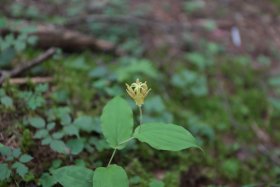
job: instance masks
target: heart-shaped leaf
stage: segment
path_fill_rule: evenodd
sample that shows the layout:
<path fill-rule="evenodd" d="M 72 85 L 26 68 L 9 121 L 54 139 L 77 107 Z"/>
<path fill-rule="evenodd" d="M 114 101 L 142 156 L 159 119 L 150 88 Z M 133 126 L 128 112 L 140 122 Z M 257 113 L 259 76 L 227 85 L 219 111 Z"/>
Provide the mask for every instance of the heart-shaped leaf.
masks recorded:
<path fill-rule="evenodd" d="M 93 186 L 91 187 L 128 187 L 128 179 L 127 175 L 125 171 L 122 167 L 115 165 L 111 165 L 107 167 L 100 167 L 95 170 L 93 178 Z"/>

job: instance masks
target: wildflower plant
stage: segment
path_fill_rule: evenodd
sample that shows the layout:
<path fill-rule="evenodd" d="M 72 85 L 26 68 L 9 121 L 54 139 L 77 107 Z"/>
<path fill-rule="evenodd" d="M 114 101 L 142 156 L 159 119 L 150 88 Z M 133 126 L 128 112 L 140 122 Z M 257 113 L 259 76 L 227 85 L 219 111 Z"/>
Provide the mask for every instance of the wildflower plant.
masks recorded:
<path fill-rule="evenodd" d="M 34 158 L 30 156 L 30 155 L 22 153 L 20 148 L 12 148 L 4 145 L 0 143 L 0 181 L 10 180 L 12 178 L 15 182 L 17 185 L 17 182 L 15 178 L 17 176 L 21 176 L 19 177 L 23 178 L 28 174 L 29 170 L 26 164 L 32 160 Z M 1 182 L 0 185 L 1 187 Z"/>
<path fill-rule="evenodd" d="M 128 142 L 135 139 L 141 142 L 149 144 L 152 147 L 159 150 L 174 151 L 178 151 L 193 147 L 200 148 L 191 133 L 182 127 L 174 124 L 167 124 L 159 122 L 147 123 L 142 123 L 142 111 L 141 107 L 144 103 L 145 99 L 151 90 L 148 86 L 146 82 L 142 82 L 138 79 L 130 85 L 126 84 L 127 90 L 126 90 L 130 97 L 134 100 L 140 111 L 140 124 L 134 129 L 133 111 L 126 100 L 118 96 L 109 101 L 104 108 L 101 117 L 101 126 L 103 134 L 110 147 L 113 149 L 112 154 L 106 166 L 96 168 L 95 171 L 79 166 L 68 166 L 52 171 L 52 174 L 56 181 L 65 187 L 129 187 L 129 182 L 128 177 L 125 171 L 122 167 L 112 163 L 117 151 L 125 148 Z"/>

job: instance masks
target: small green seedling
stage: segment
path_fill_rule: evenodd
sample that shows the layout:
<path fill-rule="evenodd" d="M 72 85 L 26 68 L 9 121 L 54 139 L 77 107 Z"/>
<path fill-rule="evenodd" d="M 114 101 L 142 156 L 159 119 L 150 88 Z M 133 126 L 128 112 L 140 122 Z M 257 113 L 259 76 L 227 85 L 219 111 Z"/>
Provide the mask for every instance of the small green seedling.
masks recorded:
<path fill-rule="evenodd" d="M 22 178 L 24 178 L 29 171 L 28 166 L 27 168 L 26 163 L 30 162 L 33 158 L 30 155 L 26 154 L 22 154 L 21 150 L 18 148 L 13 148 L 5 146 L 4 145 L 0 143 L 0 181 L 6 181 L 12 178 L 13 178 L 15 181 L 14 176 L 18 175 Z"/>
<path fill-rule="evenodd" d="M 142 123 L 142 106 L 146 97 L 150 91 L 145 81 L 143 84 L 137 78 L 136 82 L 130 85 L 126 84 L 128 94 L 133 98 L 140 111 L 140 124 L 134 129 L 133 111 L 127 102 L 120 97 L 116 97 L 107 103 L 103 110 L 101 118 L 101 125 L 103 134 L 113 151 L 112 155 L 108 162 L 107 166 L 95 168 L 95 171 L 79 166 L 68 166 L 52 171 L 52 173 L 56 181 L 65 187 L 129 187 L 129 181 L 126 172 L 122 167 L 112 163 L 115 155 L 117 151 L 125 148 L 129 141 L 136 139 L 141 142 L 149 144 L 152 147 L 159 150 L 174 151 L 178 151 L 193 147 L 200 148 L 191 133 L 182 127 L 174 124 L 167 124 L 159 122 L 153 123 Z"/>

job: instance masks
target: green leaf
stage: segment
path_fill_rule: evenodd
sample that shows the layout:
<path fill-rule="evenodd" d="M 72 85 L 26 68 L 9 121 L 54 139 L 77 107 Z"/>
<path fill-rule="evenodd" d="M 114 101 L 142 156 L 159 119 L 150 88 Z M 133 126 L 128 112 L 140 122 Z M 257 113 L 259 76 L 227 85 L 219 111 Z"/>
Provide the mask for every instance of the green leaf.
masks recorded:
<path fill-rule="evenodd" d="M 43 93 L 47 91 L 49 87 L 48 84 L 38 84 L 35 88 L 35 92 L 38 93 Z"/>
<path fill-rule="evenodd" d="M 124 61 L 129 61 L 129 63 L 124 66 L 122 66 L 115 71 L 117 76 L 117 79 L 120 81 L 128 80 L 130 78 L 135 75 L 143 74 L 143 75 L 151 77 L 156 79 L 158 75 L 158 73 L 157 69 L 153 66 L 153 62 L 150 61 L 146 59 L 126 58 L 128 59 L 124 59 Z"/>
<path fill-rule="evenodd" d="M 30 125 L 36 128 L 41 128 L 45 127 L 45 122 L 43 118 L 39 117 L 30 117 L 29 120 Z"/>
<path fill-rule="evenodd" d="M 154 179 L 150 181 L 149 186 L 150 187 L 164 187 L 164 183 L 161 181 Z"/>
<path fill-rule="evenodd" d="M 72 125 L 68 125 L 70 126 L 65 126 L 63 129 L 64 134 L 69 135 L 74 135 L 79 136 L 79 131 L 76 126 Z"/>
<path fill-rule="evenodd" d="M 67 126 L 65 125 L 70 125 L 71 123 L 71 116 L 69 114 L 65 114 L 60 116 L 61 124 Z"/>
<path fill-rule="evenodd" d="M 182 127 L 177 125 L 172 124 L 156 123 L 147 123 L 140 126 L 138 126 L 135 130 L 134 137 L 138 139 L 139 141 L 147 143 L 152 147 L 159 150 L 178 151 L 188 148 L 193 147 L 195 147 L 199 148 L 194 137 L 191 134 L 191 133 Z"/>
<path fill-rule="evenodd" d="M 64 143 L 63 141 L 59 140 L 52 140 L 50 144 L 51 149 L 59 153 L 66 153 L 68 149 Z"/>
<path fill-rule="evenodd" d="M 125 171 L 122 167 L 115 165 L 111 165 L 107 167 L 100 167 L 95 170 L 93 178 L 93 187 L 128 187 L 128 179 L 127 175 Z"/>
<path fill-rule="evenodd" d="M 47 126 L 47 130 L 49 130 L 49 131 L 54 129 L 55 125 L 55 123 L 49 123 Z"/>
<path fill-rule="evenodd" d="M 55 178 L 56 177 L 54 177 L 47 173 L 44 173 L 41 177 L 39 181 L 40 183 L 43 187 L 50 187 L 54 186 L 57 182 Z"/>
<path fill-rule="evenodd" d="M 115 148 L 120 149 L 124 148 L 125 145 L 120 144 L 129 138 L 130 138 L 132 133 L 133 127 L 133 115 L 132 111 L 130 107 L 126 101 L 120 97 L 115 97 L 115 98 L 108 102 L 104 108 L 103 111 L 101 118 L 101 125 L 103 133 L 107 141 L 110 145 L 111 147 Z"/>
<path fill-rule="evenodd" d="M 5 17 L 0 17 L 0 27 L 1 29 L 6 27 L 7 23 L 7 21 Z"/>
<path fill-rule="evenodd" d="M 97 138 L 95 137 L 91 137 L 89 140 L 89 142 L 90 144 L 95 146 L 97 150 L 101 152 L 102 151 L 105 149 L 109 149 L 110 147 L 106 141 L 107 140 Z"/>
<path fill-rule="evenodd" d="M 21 152 L 22 151 L 18 148 L 12 150 L 13 157 L 18 158 L 20 156 Z"/>
<path fill-rule="evenodd" d="M 45 138 L 41 141 L 42 146 L 43 145 L 47 145 L 51 143 L 52 139 L 50 136 Z"/>
<path fill-rule="evenodd" d="M 20 157 L 19 161 L 22 163 L 26 163 L 32 160 L 34 158 L 29 155 L 25 154 L 24 154 Z"/>
<path fill-rule="evenodd" d="M 4 146 L 0 148 L 0 154 L 4 156 L 8 156 L 6 157 L 11 156 L 12 156 L 12 149 L 6 146 Z"/>
<path fill-rule="evenodd" d="M 68 145 L 66 146 L 70 149 L 70 153 L 74 155 L 76 155 L 80 153 L 83 149 L 84 148 L 84 144 L 82 139 L 72 139 L 74 140 L 69 140 L 66 145 Z"/>
<path fill-rule="evenodd" d="M 15 49 L 19 52 L 23 51 L 26 47 L 26 43 L 21 41 L 17 40 L 14 44 Z"/>
<path fill-rule="evenodd" d="M 52 171 L 52 173 L 55 178 L 62 186 L 67 187 L 92 187 L 92 183 L 93 171 L 89 169 L 83 167 L 77 166 L 66 166 Z"/>
<path fill-rule="evenodd" d="M 35 45 L 38 40 L 37 36 L 29 36 L 27 39 L 27 43 L 31 45 Z"/>
<path fill-rule="evenodd" d="M 34 138 L 39 139 L 45 138 L 50 135 L 49 134 L 48 130 L 44 129 L 41 129 L 39 130 L 35 133 Z"/>
<path fill-rule="evenodd" d="M 11 174 L 11 170 L 9 169 L 7 164 L 5 163 L 1 164 L 0 165 L 0 181 L 2 181 L 9 178 Z"/>
<path fill-rule="evenodd" d="M 52 134 L 52 137 L 55 139 L 61 139 L 64 135 L 64 133 L 62 132 L 56 132 Z"/>
<path fill-rule="evenodd" d="M 17 162 L 13 164 L 12 167 L 12 168 L 16 169 L 17 175 L 18 173 L 21 177 L 25 177 L 23 176 L 26 175 L 28 171 L 28 168 L 23 164 L 19 162 Z"/>
<path fill-rule="evenodd" d="M 78 127 L 82 130 L 87 132 L 98 131 L 98 127 L 96 123 L 94 121 L 92 117 L 88 116 L 81 116 L 76 119 L 75 118 L 74 125 Z"/>
<path fill-rule="evenodd" d="M 9 108 L 12 108 L 13 106 L 13 102 L 12 98 L 8 96 L 3 96 L 5 97 L 1 97 L 0 102 L 1 100 L 1 105 L 2 103 L 5 107 Z"/>
<path fill-rule="evenodd" d="M 4 145 L 0 143 L 0 148 L 3 147 L 4 147 Z"/>

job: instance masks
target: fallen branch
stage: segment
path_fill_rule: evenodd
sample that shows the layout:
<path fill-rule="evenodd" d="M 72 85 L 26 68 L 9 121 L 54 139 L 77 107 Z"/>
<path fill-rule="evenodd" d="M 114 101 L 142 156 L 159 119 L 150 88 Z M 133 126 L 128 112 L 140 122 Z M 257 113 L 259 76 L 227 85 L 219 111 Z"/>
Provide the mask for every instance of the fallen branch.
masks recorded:
<path fill-rule="evenodd" d="M 53 56 L 56 50 L 54 49 L 56 48 L 51 48 L 47 50 L 47 51 L 40 55 L 36 58 L 29 62 L 23 63 L 22 64 L 24 65 L 19 66 L 12 70 L 7 72 L 3 72 L 2 70 L 0 77 L 0 84 L 1 84 L 6 80 L 11 77 L 14 77 L 36 66 L 42 63 L 47 60 Z"/>
<path fill-rule="evenodd" d="M 4 29 L 0 29 L 0 34 L 2 35 L 11 34 L 9 33 L 19 34 L 21 30 L 28 28 L 35 28 L 35 32 L 29 32 L 29 35 L 33 35 L 38 37 L 37 46 L 41 48 L 46 48 L 55 47 L 60 48 L 65 51 L 81 51 L 87 49 L 94 51 L 107 52 L 112 53 L 116 55 L 121 55 L 122 51 L 115 46 L 115 45 L 110 42 L 104 40 L 98 39 L 90 35 L 85 34 L 77 31 L 68 29 L 63 27 L 50 24 L 44 24 L 26 21 L 22 21 L 17 24 L 17 21 L 10 20 L 8 27 Z"/>
<path fill-rule="evenodd" d="M 22 78 L 13 78 L 9 80 L 9 83 L 12 84 L 20 84 L 18 85 L 22 84 L 31 83 L 35 84 L 42 83 L 48 83 L 53 81 L 53 78 L 51 77 L 36 77 L 28 78 L 24 77 Z"/>

